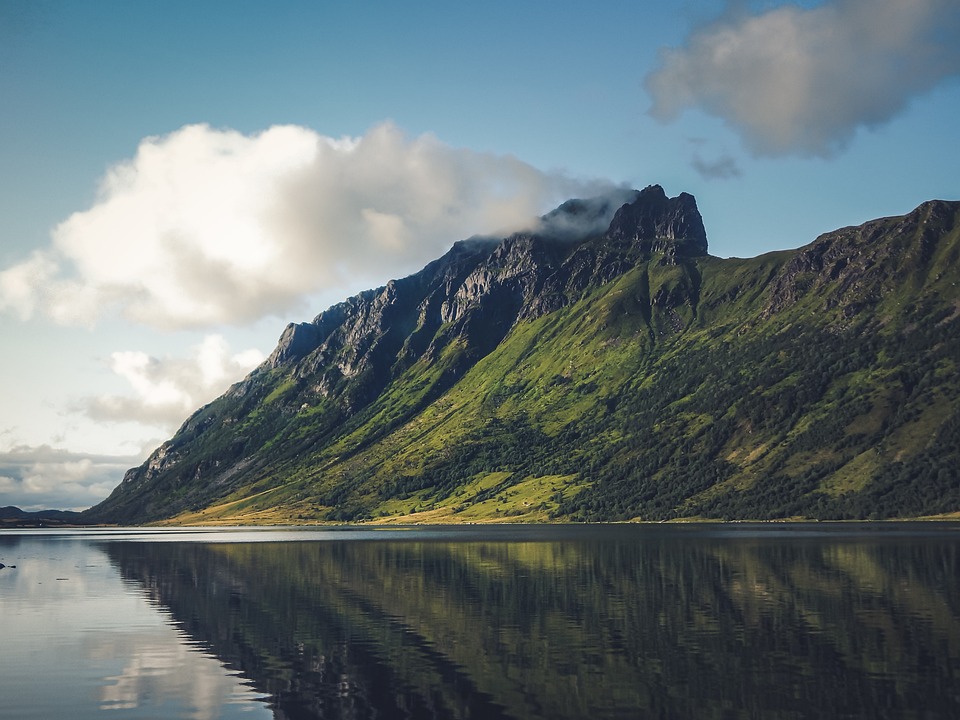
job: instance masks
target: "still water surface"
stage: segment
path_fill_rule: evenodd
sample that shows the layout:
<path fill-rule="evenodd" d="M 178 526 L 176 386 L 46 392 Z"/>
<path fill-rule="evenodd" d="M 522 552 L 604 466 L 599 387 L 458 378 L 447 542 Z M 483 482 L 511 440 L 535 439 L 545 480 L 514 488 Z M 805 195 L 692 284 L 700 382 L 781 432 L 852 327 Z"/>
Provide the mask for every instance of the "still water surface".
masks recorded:
<path fill-rule="evenodd" d="M 0 718 L 577 718 L 960 718 L 960 530 L 956 525 L 904 524 L 882 525 L 545 526 L 385 529 L 0 531 L 0 568 Z"/>

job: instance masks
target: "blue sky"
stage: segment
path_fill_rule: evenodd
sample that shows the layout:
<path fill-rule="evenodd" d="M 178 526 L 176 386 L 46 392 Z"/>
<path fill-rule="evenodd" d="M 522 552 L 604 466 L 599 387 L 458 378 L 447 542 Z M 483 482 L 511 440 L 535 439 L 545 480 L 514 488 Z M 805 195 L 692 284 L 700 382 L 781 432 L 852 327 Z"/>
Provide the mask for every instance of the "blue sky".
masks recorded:
<path fill-rule="evenodd" d="M 960 197 L 956 119 L 960 114 L 960 9 L 955 0 L 832 0 L 798 3 L 707 0 L 487 3 L 81 1 L 0 0 L 0 333 L 0 506 L 81 508 L 97 502 L 200 404 L 209 401 L 269 353 L 286 322 L 309 319 L 334 301 L 420 268 L 463 236 L 514 226 L 574 195 L 594 194 L 609 186 L 661 184 L 671 196 L 686 191 L 697 196 L 713 255 L 742 257 L 805 244 L 821 232 L 910 210 L 925 199 Z"/>

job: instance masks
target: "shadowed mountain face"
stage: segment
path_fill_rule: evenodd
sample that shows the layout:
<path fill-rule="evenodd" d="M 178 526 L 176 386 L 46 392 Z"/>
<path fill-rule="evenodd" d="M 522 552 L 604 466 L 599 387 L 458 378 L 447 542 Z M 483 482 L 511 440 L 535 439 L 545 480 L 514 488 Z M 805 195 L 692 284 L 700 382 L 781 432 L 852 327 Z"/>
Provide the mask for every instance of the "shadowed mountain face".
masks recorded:
<path fill-rule="evenodd" d="M 654 717 L 689 718 L 952 717 L 960 707 L 955 691 L 960 635 L 955 538 L 890 530 L 873 535 L 805 528 L 725 531 L 657 527 L 572 528 L 567 537 L 529 541 L 487 539 L 455 542 L 438 539 L 221 544 L 191 543 L 104 543 L 104 549 L 127 582 L 136 583 L 188 633 L 269 696 L 280 718 L 531 718 Z"/>
<path fill-rule="evenodd" d="M 591 200 L 569 200 L 527 233 L 463 241 L 418 273 L 334 305 L 309 323 L 289 324 L 266 363 L 191 418 L 86 517 L 128 523 L 163 520 L 241 522 L 372 519 L 436 522 L 570 519 L 771 518 L 798 516 L 829 518 L 898 517 L 960 510 L 960 367 L 960 204 L 932 200 L 908 214 L 826 234 L 804 248 L 743 260 L 710 257 L 702 218 L 691 195 L 669 198 L 654 186 Z"/>

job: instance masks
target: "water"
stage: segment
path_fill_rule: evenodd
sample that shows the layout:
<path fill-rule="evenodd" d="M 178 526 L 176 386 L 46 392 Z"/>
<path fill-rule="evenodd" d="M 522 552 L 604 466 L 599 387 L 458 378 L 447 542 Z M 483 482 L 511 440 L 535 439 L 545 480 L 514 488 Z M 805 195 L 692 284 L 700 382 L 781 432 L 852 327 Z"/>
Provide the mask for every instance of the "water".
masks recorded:
<path fill-rule="evenodd" d="M 918 523 L 880 525 L 548 526 L 384 529 L 0 531 L 0 562 L 18 567 L 0 569 L 0 718 L 553 718 L 960 718 L 960 527 Z"/>

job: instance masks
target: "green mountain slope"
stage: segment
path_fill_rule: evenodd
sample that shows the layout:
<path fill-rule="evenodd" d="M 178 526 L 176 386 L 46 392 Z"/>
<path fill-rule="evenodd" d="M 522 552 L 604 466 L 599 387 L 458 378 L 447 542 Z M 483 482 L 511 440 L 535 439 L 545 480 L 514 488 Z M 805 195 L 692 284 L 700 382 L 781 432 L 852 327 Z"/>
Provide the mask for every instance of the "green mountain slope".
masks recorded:
<path fill-rule="evenodd" d="M 656 185 L 639 193 L 562 205 L 534 233 L 462 242 L 422 271 L 334 306 L 311 323 L 289 326 L 269 361 L 219 399 L 199 411 L 88 516 L 109 521 L 271 522 L 353 520 L 448 522 L 707 518 L 890 518 L 960 511 L 960 269 L 960 203 L 932 201 L 905 215 L 827 233 L 806 247 L 746 260 L 709 257 L 703 225 L 691 195 L 667 198 Z"/>

